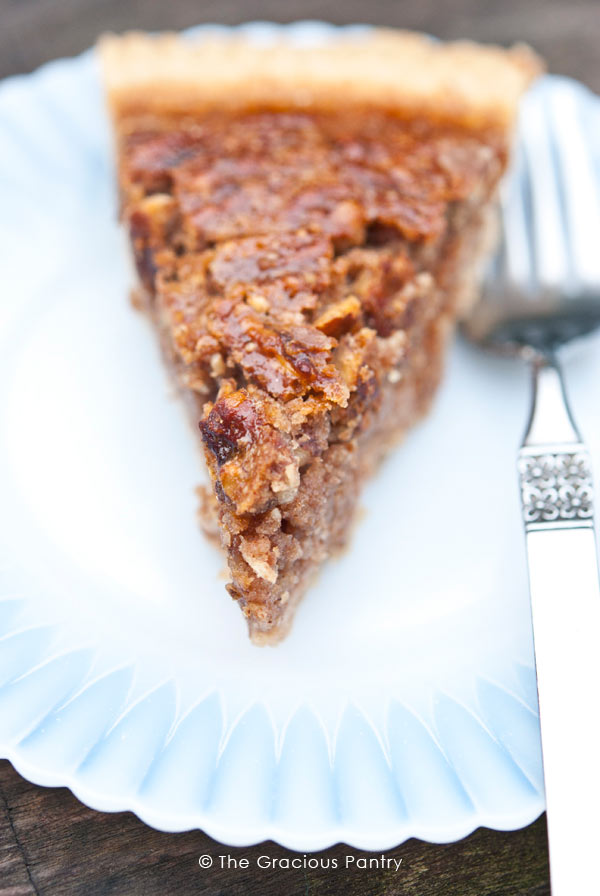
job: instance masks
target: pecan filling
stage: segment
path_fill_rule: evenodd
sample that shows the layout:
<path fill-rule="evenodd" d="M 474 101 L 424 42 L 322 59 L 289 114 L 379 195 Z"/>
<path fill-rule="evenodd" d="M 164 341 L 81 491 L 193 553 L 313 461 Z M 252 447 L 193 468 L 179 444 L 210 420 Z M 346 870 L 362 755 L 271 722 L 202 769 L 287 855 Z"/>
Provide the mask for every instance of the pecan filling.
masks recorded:
<path fill-rule="evenodd" d="M 447 331 L 474 282 L 473 263 L 482 253 L 485 213 L 506 160 L 506 147 L 499 136 L 359 108 L 342 114 L 256 110 L 229 116 L 210 113 L 199 121 L 158 119 L 122 130 L 120 175 L 123 217 L 128 226 L 144 296 L 162 334 L 163 344 L 179 383 L 191 395 L 217 500 L 222 541 L 227 551 L 232 580 L 229 590 L 241 604 L 256 639 L 279 633 L 317 565 L 345 542 L 360 483 L 392 442 L 425 412 L 438 380 Z"/>

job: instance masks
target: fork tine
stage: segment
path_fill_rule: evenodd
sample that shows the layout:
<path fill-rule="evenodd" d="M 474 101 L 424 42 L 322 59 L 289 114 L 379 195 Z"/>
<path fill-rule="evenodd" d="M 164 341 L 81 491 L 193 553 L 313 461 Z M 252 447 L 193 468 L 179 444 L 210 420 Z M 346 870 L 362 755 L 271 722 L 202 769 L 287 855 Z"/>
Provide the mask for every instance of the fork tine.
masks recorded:
<path fill-rule="evenodd" d="M 570 275 L 569 260 L 566 249 L 566 238 L 564 212 L 557 171 L 553 156 L 550 130 L 540 91 L 536 90 L 526 99 L 520 123 L 531 199 L 531 225 L 534 250 L 534 268 L 539 287 L 562 291 Z"/>
<path fill-rule="evenodd" d="M 519 141 L 509 176 L 501 192 L 502 236 L 493 270 L 488 273 L 481 299 L 462 326 L 471 340 L 495 351 L 512 354 L 547 353 L 600 327 L 600 251 L 596 247 L 600 229 L 600 104 L 585 88 L 565 78 L 547 76 L 525 97 L 520 118 Z"/>
<path fill-rule="evenodd" d="M 500 198 L 502 226 L 501 243 L 499 252 L 501 272 L 514 284 L 518 284 L 520 288 L 529 288 L 533 287 L 532 276 L 532 256 L 530 236 L 528 202 L 528 186 L 526 178 L 526 168 L 522 148 L 519 144 L 516 149 L 508 178 L 501 187 Z"/>
<path fill-rule="evenodd" d="M 548 91 L 546 100 L 551 121 L 560 177 L 562 181 L 568 236 L 568 250 L 572 260 L 575 288 L 600 286 L 600 193 L 589 142 L 585 138 L 579 97 L 568 83 L 557 79 L 552 90 Z"/>

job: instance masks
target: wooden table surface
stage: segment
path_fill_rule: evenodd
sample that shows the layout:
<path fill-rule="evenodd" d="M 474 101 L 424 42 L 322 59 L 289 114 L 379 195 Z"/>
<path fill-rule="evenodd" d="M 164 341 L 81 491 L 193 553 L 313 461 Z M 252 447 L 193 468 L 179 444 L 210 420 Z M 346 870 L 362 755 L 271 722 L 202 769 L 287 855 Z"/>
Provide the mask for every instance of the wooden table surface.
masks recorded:
<path fill-rule="evenodd" d="M 166 896 L 173 893 L 244 896 L 303 896 L 345 893 L 372 896 L 541 896 L 549 893 L 545 818 L 520 831 L 503 833 L 481 829 L 457 844 L 434 845 L 412 840 L 385 854 L 387 859 L 402 859 L 399 869 L 377 870 L 345 869 L 346 856 L 370 856 L 341 845 L 314 856 L 337 861 L 338 869 L 280 870 L 257 868 L 258 857 L 291 858 L 295 855 L 272 843 L 241 849 L 225 848 L 199 831 L 173 835 L 153 831 L 130 813 L 109 814 L 95 812 L 81 805 L 68 790 L 39 788 L 23 780 L 6 761 L 0 761 L 0 895 L 5 896 L 71 896 L 84 893 L 90 896 Z M 360 21 L 414 28 L 446 38 L 466 37 L 503 43 L 527 41 L 546 57 L 549 69 L 577 77 L 600 93 L 600 6 L 596 0 L 417 0 L 336 0 L 151 0 L 132 2 L 121 0 L 0 0 L 0 77 L 29 71 L 48 59 L 83 51 L 103 30 L 178 28 L 209 21 L 231 24 L 250 19 L 289 21 L 300 18 L 326 19 L 336 23 Z M 238 867 L 221 868 L 221 857 L 230 855 Z M 209 856 L 213 866 L 204 870 L 199 863 L 200 856 Z M 241 859 L 248 860 L 248 868 L 239 867 Z"/>

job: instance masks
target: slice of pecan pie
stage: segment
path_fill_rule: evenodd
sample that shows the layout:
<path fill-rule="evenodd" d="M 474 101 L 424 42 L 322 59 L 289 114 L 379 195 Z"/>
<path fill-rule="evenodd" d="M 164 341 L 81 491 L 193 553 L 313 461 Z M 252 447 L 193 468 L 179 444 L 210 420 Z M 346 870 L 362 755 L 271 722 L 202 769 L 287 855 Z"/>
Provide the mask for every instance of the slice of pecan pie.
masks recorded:
<path fill-rule="evenodd" d="M 490 220 L 496 186 L 505 168 L 518 98 L 539 67 L 528 48 L 504 50 L 463 43 L 445 45 L 402 32 L 373 31 L 366 36 L 346 36 L 312 49 L 281 43 L 261 48 L 237 36 L 193 42 L 172 35 L 105 37 L 100 46 L 105 81 L 115 127 L 123 222 L 128 229 L 139 278 L 138 298 L 152 315 L 168 363 L 186 399 L 201 437 L 213 487 L 212 503 L 231 576 L 228 592 L 238 601 L 256 643 L 277 640 L 287 631 L 294 609 L 320 564 L 347 541 L 361 484 L 389 448 L 426 412 L 439 380 L 445 346 L 455 320 L 474 297 L 482 259 L 493 241 Z"/>

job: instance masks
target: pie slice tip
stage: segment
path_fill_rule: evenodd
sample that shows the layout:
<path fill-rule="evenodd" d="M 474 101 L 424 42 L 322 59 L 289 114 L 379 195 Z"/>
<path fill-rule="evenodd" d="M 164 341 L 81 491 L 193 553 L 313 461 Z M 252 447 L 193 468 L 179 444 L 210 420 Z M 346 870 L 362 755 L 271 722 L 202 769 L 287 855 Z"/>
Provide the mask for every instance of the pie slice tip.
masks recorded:
<path fill-rule="evenodd" d="M 482 262 L 493 244 L 494 196 L 507 162 L 519 97 L 541 67 L 536 55 L 525 46 L 506 50 L 467 43 L 443 44 L 411 33 L 373 30 L 367 38 L 347 37 L 310 49 L 279 42 L 263 49 L 239 36 L 192 42 L 173 35 L 108 35 L 99 43 L 103 74 L 115 131 L 122 220 L 128 231 L 139 280 L 138 294 L 157 329 L 166 361 L 185 398 L 200 436 L 212 483 L 211 500 L 230 571 L 229 591 L 243 610 L 255 643 L 274 643 L 287 632 L 297 604 L 323 562 L 347 543 L 361 485 L 394 443 L 427 411 L 441 375 L 445 347 L 455 322 L 475 296 Z"/>

